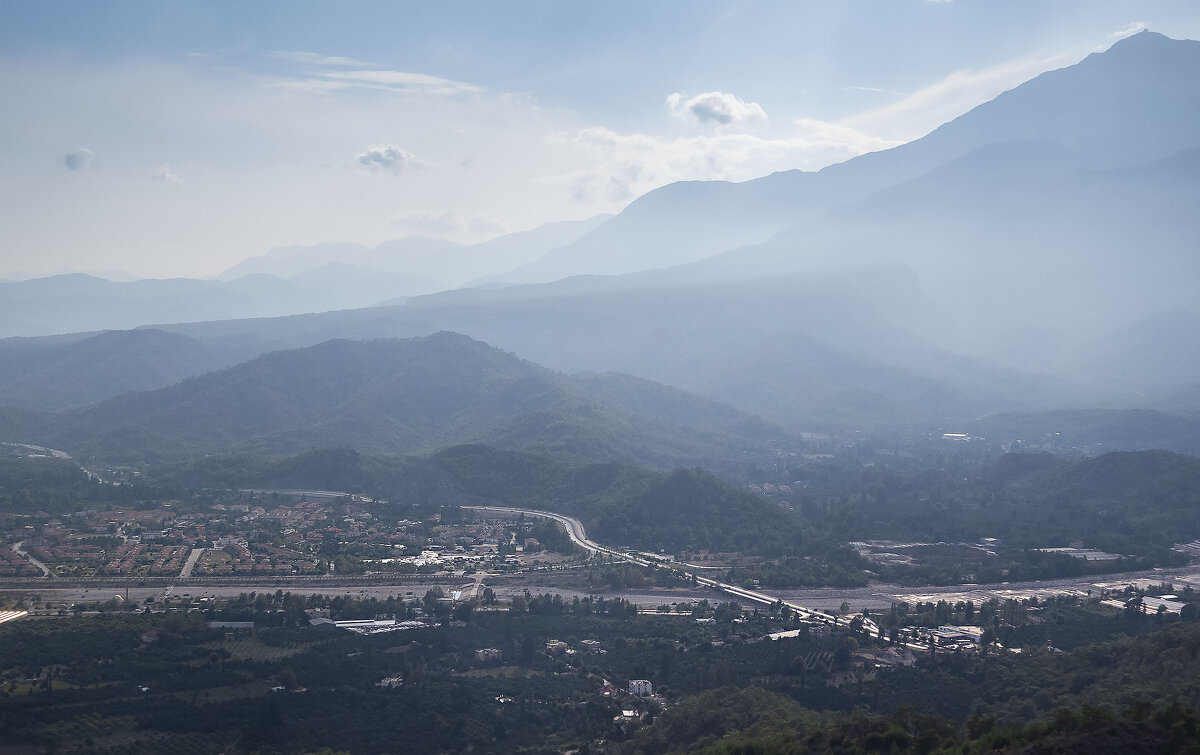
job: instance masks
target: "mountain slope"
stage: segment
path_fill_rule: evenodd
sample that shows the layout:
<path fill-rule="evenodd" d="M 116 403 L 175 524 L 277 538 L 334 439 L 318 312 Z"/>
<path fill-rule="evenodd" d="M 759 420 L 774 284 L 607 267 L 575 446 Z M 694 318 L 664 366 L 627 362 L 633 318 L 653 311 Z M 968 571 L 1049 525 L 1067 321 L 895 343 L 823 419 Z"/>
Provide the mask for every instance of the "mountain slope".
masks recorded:
<path fill-rule="evenodd" d="M 39 438 L 82 454 L 126 458 L 167 457 L 234 449 L 278 453 L 338 445 L 374 452 L 403 453 L 435 449 L 464 442 L 479 442 L 565 454 L 570 457 L 670 465 L 721 457 L 734 459 L 746 450 L 760 450 L 781 431 L 765 423 L 668 388 L 614 378 L 594 378 L 578 382 L 461 335 L 442 332 L 428 337 L 401 341 L 329 341 L 310 348 L 269 354 L 226 370 L 190 379 L 169 388 L 127 395 L 46 418 Z M 665 398 L 679 411 L 672 421 L 636 408 Z M 587 386 L 606 381 L 605 390 L 593 395 Z M 26 417 L 17 414 L 18 429 L 27 429 Z"/>
<path fill-rule="evenodd" d="M 551 256 L 573 271 L 572 254 L 612 271 L 660 264 L 659 246 L 675 261 L 774 234 L 770 239 L 681 266 L 618 276 L 578 276 L 549 284 L 465 290 L 408 299 L 400 306 L 249 322 L 202 323 L 170 328 L 216 349 L 249 357 L 267 350 L 310 346 L 331 338 L 406 337 L 454 329 L 557 370 L 629 373 L 705 394 L 801 429 L 841 429 L 966 421 L 991 413 L 1097 406 L 1139 406 L 1127 391 L 1148 389 L 1169 397 L 1196 385 L 1186 360 L 1171 354 L 1174 339 L 1141 337 L 1145 349 L 1117 348 L 1103 339 L 1165 308 L 1193 309 L 1200 265 L 1193 243 L 1200 234 L 1200 132 L 1200 45 L 1143 33 L 1070 67 L 1042 75 L 908 145 L 860 157 L 815 173 L 782 173 L 744 184 L 686 182 L 653 192 Z M 1125 378 L 1120 361 L 1175 367 Z M 1127 392 L 1119 404 L 1111 403 L 1114 387 Z"/>
<path fill-rule="evenodd" d="M 1038 140 L 1055 142 L 1077 153 L 1082 164 L 1098 169 L 1114 169 L 1154 160 L 1200 145 L 1194 125 L 1200 121 L 1200 42 L 1172 39 L 1144 31 L 1069 67 L 1045 73 L 945 124 L 921 139 L 887 150 L 866 154 L 813 173 L 788 171 L 739 184 L 691 182 L 673 184 L 646 194 L 604 226 L 510 277 L 514 282 L 539 282 L 581 273 L 616 274 L 675 265 L 761 242 L 776 231 L 802 224 L 826 211 L 915 178 L 988 145 L 1004 142 Z"/>
<path fill-rule="evenodd" d="M 223 357 L 214 350 L 196 340 L 180 334 L 153 329 L 132 331 L 107 331 L 77 340 L 58 339 L 36 343 L 5 342 L 0 348 L 0 404 L 51 410 L 94 403 L 120 393 L 158 388 L 222 365 Z"/>
<path fill-rule="evenodd" d="M 35 336 L 103 329 L 112 330 L 133 328 L 152 324 L 279 316 L 305 312 L 321 312 L 353 306 L 366 306 L 377 301 L 436 290 L 437 286 L 419 278 L 339 267 L 288 280 L 261 274 L 248 275 L 229 281 L 186 279 L 150 279 L 127 282 L 115 282 L 79 274 L 74 274 L 0 284 L 0 336 Z M 340 284 L 332 287 L 324 275 L 335 273 Z"/>

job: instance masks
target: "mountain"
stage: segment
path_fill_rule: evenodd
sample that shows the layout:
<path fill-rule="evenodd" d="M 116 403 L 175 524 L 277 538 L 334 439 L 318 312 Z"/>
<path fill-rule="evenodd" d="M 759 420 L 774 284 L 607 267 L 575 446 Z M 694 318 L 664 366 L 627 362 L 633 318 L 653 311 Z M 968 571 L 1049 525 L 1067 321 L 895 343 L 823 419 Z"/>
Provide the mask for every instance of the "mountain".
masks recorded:
<path fill-rule="evenodd" d="M 739 184 L 716 182 L 684 182 L 663 187 L 637 200 L 615 218 L 573 244 L 512 275 L 516 282 L 538 282 L 583 273 L 618 274 L 679 264 L 762 242 L 785 228 L 799 228 L 828 211 L 918 177 L 989 145 L 1011 142 L 1045 141 L 1061 145 L 1076 154 L 1074 165 L 1107 170 L 1151 162 L 1200 145 L 1194 126 L 1200 119 L 1200 42 L 1174 40 L 1144 31 L 1065 69 L 1048 72 L 1003 94 L 913 142 L 887 150 L 866 154 L 814 173 L 788 171 Z"/>
<path fill-rule="evenodd" d="M 601 215 L 586 220 L 548 223 L 531 230 L 502 235 L 488 241 L 470 245 L 429 237 L 415 236 L 384 242 L 373 248 L 351 243 L 331 243 L 275 248 L 263 255 L 247 259 L 227 269 L 219 277 L 227 282 L 251 274 L 265 274 L 287 279 L 311 273 L 332 264 L 349 265 L 389 274 L 402 274 L 424 281 L 423 288 L 408 287 L 415 294 L 453 288 L 501 274 L 536 260 L 551 250 L 568 244 L 605 222 L 610 216 Z"/>
<path fill-rule="evenodd" d="M 400 502 L 418 502 L 452 508 L 472 504 L 499 504 L 562 512 L 582 519 L 590 536 L 609 542 L 653 551 L 703 548 L 775 556 L 800 552 L 816 558 L 840 549 L 840 542 L 774 501 L 733 486 L 698 468 L 659 471 L 613 463 L 584 463 L 477 444 L 455 446 L 421 457 L 370 456 L 345 448 L 325 448 L 285 457 L 215 456 L 156 466 L 149 472 L 160 485 L 198 487 L 307 487 L 320 490 L 336 490 Z M 79 470 L 68 463 L 59 474 Z"/>
<path fill-rule="evenodd" d="M 1097 339 L 1076 347 L 1064 355 L 1063 371 L 1069 370 L 1088 376 L 1089 381 L 1105 388 L 1114 395 L 1114 399 L 1139 400 L 1145 405 L 1166 409 L 1172 408 L 1168 395 L 1200 379 L 1200 313 L 1177 307 L 1162 310 L 1114 330 Z"/>
<path fill-rule="evenodd" d="M 798 211 L 804 214 L 806 205 L 817 207 L 821 201 L 811 174 L 791 171 L 744 183 L 687 181 L 675 183 L 652 191 L 634 201 L 618 215 L 572 243 L 546 253 L 543 257 L 493 279 L 505 283 L 543 283 L 581 274 L 613 275 L 671 266 L 767 239 L 793 222 Z"/>
<path fill-rule="evenodd" d="M 218 279 L 229 281 L 249 275 L 268 275 L 281 278 L 287 278 L 329 263 L 352 261 L 369 251 L 369 247 L 353 243 L 325 243 L 312 245 L 296 245 L 274 248 L 262 255 L 251 257 L 232 266 L 221 273 Z"/>
<path fill-rule="evenodd" d="M 531 230 L 503 235 L 489 241 L 459 248 L 430 261 L 437 266 L 427 274 L 447 282 L 446 288 L 487 283 L 499 275 L 538 259 L 552 250 L 568 244 L 609 220 L 610 215 L 599 215 L 582 221 L 567 221 L 548 223 Z"/>
<path fill-rule="evenodd" d="M 162 458 L 227 451 L 282 453 L 339 445 L 377 453 L 413 453 L 471 441 L 554 453 L 575 458 L 624 461 L 672 466 L 680 462 L 740 458 L 745 451 L 762 453 L 771 439 L 782 437 L 780 429 L 731 409 L 660 386 L 621 377 L 591 376 L 578 382 L 461 335 L 440 332 L 426 338 L 364 342 L 330 341 L 305 349 L 271 353 L 242 364 L 153 391 L 127 394 L 89 407 L 43 416 L 36 438 L 79 454 L 111 459 Z M 29 416 L 17 415 L 5 433 L 30 432 Z M 657 403 L 673 407 L 672 413 L 646 410 Z"/>
<path fill-rule="evenodd" d="M 68 274 L 18 281 L 0 281 L 0 337 L 62 334 L 86 331 L 128 329 L 147 325 L 280 316 L 364 307 L 447 289 L 519 266 L 601 224 L 606 215 L 584 221 L 555 223 L 470 246 L 437 239 L 415 237 L 387 242 L 373 249 L 355 244 L 324 244 L 278 248 L 227 269 L 218 280 L 166 279 L 115 281 L 82 274 Z"/>
<path fill-rule="evenodd" d="M 251 274 L 229 281 L 186 279 L 148 279 L 129 282 L 116 282 L 79 274 L 73 274 L 0 284 L 0 337 L 59 334 L 83 331 L 128 329 L 155 323 L 173 323 L 277 316 L 367 306 L 380 300 L 428 292 L 439 288 L 435 283 L 408 275 L 383 273 L 347 265 L 327 265 L 286 280 L 266 274 Z"/>
<path fill-rule="evenodd" d="M 626 372 L 706 396 L 799 430 L 827 431 L 968 420 L 993 411 L 1045 409 L 1073 399 L 1076 391 L 1063 382 L 948 353 L 917 334 L 939 320 L 941 313 L 925 297 L 910 270 L 885 268 L 849 273 L 780 276 L 776 280 L 664 287 L 653 280 L 640 288 L 630 279 L 580 278 L 543 286 L 459 291 L 411 299 L 405 305 L 271 319 L 172 326 L 168 330 L 198 340 L 213 350 L 212 370 L 269 350 L 300 348 L 338 337 L 362 339 L 418 336 L 449 329 L 514 351 L 523 357 L 565 372 Z M 19 355 L 7 357 L 0 348 L 0 368 L 20 370 Z"/>
<path fill-rule="evenodd" d="M 1099 171 L 1079 169 L 1081 154 L 1049 141 L 990 144 L 923 176 L 825 214 L 821 219 L 793 228 L 756 247 L 738 250 L 695 264 L 692 273 L 723 279 L 740 275 L 782 274 L 807 270 L 901 264 L 912 268 L 926 291 L 934 291 L 955 317 L 954 326 L 942 336 L 950 347 L 990 355 L 989 343 L 1014 327 L 1041 324 L 1074 341 L 1090 338 L 1166 307 L 1187 307 L 1195 302 L 1193 282 L 1200 280 L 1200 262 L 1190 241 L 1200 232 L 1200 218 L 1190 210 L 1200 198 L 1200 165 L 1191 150 L 1133 169 Z M 1174 177 L 1165 183 L 1152 177 L 1166 165 Z M 1042 363 L 1048 354 L 1033 354 L 1017 366 Z"/>
<path fill-rule="evenodd" d="M 623 275 L 576 275 L 549 283 L 481 287 L 407 298 L 394 306 L 272 319 L 173 325 L 169 329 L 242 359 L 270 350 L 306 347 L 333 338 L 413 337 L 452 329 L 565 372 L 622 372 L 693 391 L 799 430 L 838 431 L 956 425 L 993 414 L 1152 407 L 1193 406 L 1186 317 L 1178 326 L 1153 318 L 1162 311 L 1193 312 L 1200 267 L 1193 240 L 1200 236 L 1200 85 L 1200 45 L 1142 33 L 1070 67 L 1041 75 L 910 144 L 853 159 L 815 173 L 786 172 L 742 184 L 690 182 L 662 188 L 542 259 L 547 277 L 594 268 Z M 669 268 L 661 264 L 705 257 Z"/>
<path fill-rule="evenodd" d="M 0 342 L 0 405 L 53 410 L 89 404 L 129 391 L 148 390 L 177 382 L 186 377 L 222 366 L 226 358 L 215 350 L 190 337 L 157 329 L 127 331 L 107 331 L 79 338 L 65 337 L 54 339 L 6 339 Z"/>
<path fill-rule="evenodd" d="M 1039 449 L 1072 455 L 1101 453 L 1111 451 L 1164 450 L 1200 456 L 1200 417 L 1185 417 L 1147 409 L 1089 409 L 1085 410 L 1062 410 L 1032 413 L 1004 413 L 982 418 L 966 427 L 971 434 L 991 440 L 994 444 L 1023 449 Z"/>

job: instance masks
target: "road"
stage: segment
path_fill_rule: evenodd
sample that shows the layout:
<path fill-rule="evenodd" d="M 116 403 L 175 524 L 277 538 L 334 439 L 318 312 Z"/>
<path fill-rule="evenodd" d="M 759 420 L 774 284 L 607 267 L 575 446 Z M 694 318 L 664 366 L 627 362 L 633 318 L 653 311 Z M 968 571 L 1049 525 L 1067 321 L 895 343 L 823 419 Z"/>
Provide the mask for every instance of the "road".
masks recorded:
<path fill-rule="evenodd" d="M 64 451 L 34 445 L 10 442 L 4 442 L 0 444 L 1 445 L 26 449 L 56 458 L 63 459 L 71 459 L 72 457 Z"/>
<path fill-rule="evenodd" d="M 671 563 L 654 561 L 638 554 L 628 553 L 605 546 L 588 539 L 583 524 L 576 518 L 561 514 L 537 510 L 514 507 L 471 505 L 463 505 L 464 509 L 531 516 L 552 519 L 562 524 L 574 543 L 589 552 L 601 554 L 641 566 L 661 566 L 671 567 Z M 793 611 L 806 620 L 831 624 L 848 623 L 849 618 L 814 609 L 761 592 L 740 587 L 702 576 L 680 569 L 692 577 L 696 584 L 723 592 L 733 597 L 768 606 L 778 603 Z M 869 619 L 864 628 L 877 634 L 878 629 Z"/>
<path fill-rule="evenodd" d="M 336 500 L 344 498 L 354 501 L 370 500 L 360 495 L 336 491 L 293 489 L 264 489 L 248 488 L 246 489 L 239 489 L 238 493 L 261 494 L 269 495 L 274 494 L 291 497 L 297 497 L 309 499 L 321 499 Z"/>
<path fill-rule="evenodd" d="M 1177 569 L 1158 569 L 1136 572 L 1034 582 L 981 586 L 964 585 L 939 588 L 901 588 L 892 584 L 858 589 L 834 589 L 799 591 L 775 595 L 736 586 L 680 569 L 689 575 L 697 585 L 716 590 L 736 598 L 768 606 L 778 604 L 796 613 L 803 619 L 833 626 L 849 624 L 853 617 L 813 607 L 808 598 L 818 598 L 827 605 L 846 601 L 863 608 L 865 599 L 874 598 L 884 610 L 897 601 L 975 600 L 982 603 L 994 597 L 1001 599 L 1102 590 L 1118 590 L 1131 582 L 1158 583 L 1175 581 L 1187 584 L 1200 582 L 1200 567 L 1186 567 Z M 577 519 L 563 514 L 513 507 L 491 506 L 462 506 L 466 509 L 548 518 L 562 523 L 571 539 L 583 549 L 642 566 L 677 567 L 682 565 L 659 561 L 608 547 L 588 539 L 583 524 Z M 915 651 L 928 652 L 932 640 L 928 633 L 915 629 L 915 634 L 901 641 L 901 645 Z M 863 630 L 873 635 L 882 636 L 878 625 L 870 619 L 864 619 Z"/>
<path fill-rule="evenodd" d="M 199 559 L 206 549 L 204 548 L 193 548 L 191 551 L 187 560 L 183 567 L 179 576 L 180 579 L 186 579 L 190 577 L 195 566 Z"/>
<path fill-rule="evenodd" d="M 23 550 L 24 540 L 14 544 L 12 548 L 15 553 L 25 559 L 38 568 L 43 572 L 43 576 L 47 577 L 50 576 L 50 569 L 43 563 Z"/>

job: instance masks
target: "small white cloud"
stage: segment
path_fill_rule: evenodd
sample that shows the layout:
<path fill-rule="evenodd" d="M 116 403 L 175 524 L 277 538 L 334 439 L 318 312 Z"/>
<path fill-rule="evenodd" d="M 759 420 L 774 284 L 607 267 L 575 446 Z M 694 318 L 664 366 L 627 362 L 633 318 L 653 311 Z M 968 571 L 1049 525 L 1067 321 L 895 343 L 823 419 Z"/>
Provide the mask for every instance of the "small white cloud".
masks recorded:
<path fill-rule="evenodd" d="M 368 147 L 364 152 L 358 154 L 356 159 L 359 164 L 371 170 L 387 170 L 397 173 L 412 169 L 425 168 L 430 167 L 430 163 L 407 150 L 395 145 L 376 145 Z"/>
<path fill-rule="evenodd" d="M 80 147 L 62 156 L 62 163 L 68 170 L 79 172 L 90 170 L 95 166 L 95 153 L 86 148 Z"/>
<path fill-rule="evenodd" d="M 169 164 L 164 163 L 155 170 L 151 177 L 157 180 L 160 180 L 175 184 L 182 184 L 183 182 L 179 176 L 171 172 Z"/>
<path fill-rule="evenodd" d="M 694 119 L 700 122 L 712 122 L 722 126 L 742 125 L 754 122 L 764 121 L 768 118 L 762 107 L 756 103 L 743 101 L 735 95 L 723 92 L 706 92 L 687 99 L 680 93 L 676 92 L 668 96 L 666 102 L 671 113 L 677 117 Z"/>

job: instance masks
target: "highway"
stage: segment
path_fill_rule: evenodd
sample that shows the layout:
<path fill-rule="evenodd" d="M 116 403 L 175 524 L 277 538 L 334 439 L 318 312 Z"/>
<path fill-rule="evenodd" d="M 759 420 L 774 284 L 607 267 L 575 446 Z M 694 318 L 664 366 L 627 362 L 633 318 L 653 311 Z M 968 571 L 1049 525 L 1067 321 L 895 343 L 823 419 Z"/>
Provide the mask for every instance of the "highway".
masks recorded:
<path fill-rule="evenodd" d="M 552 519 L 562 524 L 574 543 L 588 552 L 601 554 L 641 566 L 674 567 L 690 575 L 696 584 L 725 593 L 733 597 L 768 606 L 778 604 L 798 614 L 802 619 L 833 625 L 849 623 L 849 618 L 810 608 L 755 590 L 751 590 L 694 574 L 671 562 L 652 560 L 641 555 L 617 550 L 588 539 L 583 524 L 576 518 L 561 514 L 538 510 L 501 506 L 463 505 L 463 509 L 510 514 L 515 514 Z M 864 623 L 864 630 L 878 635 L 878 627 L 868 618 Z"/>

